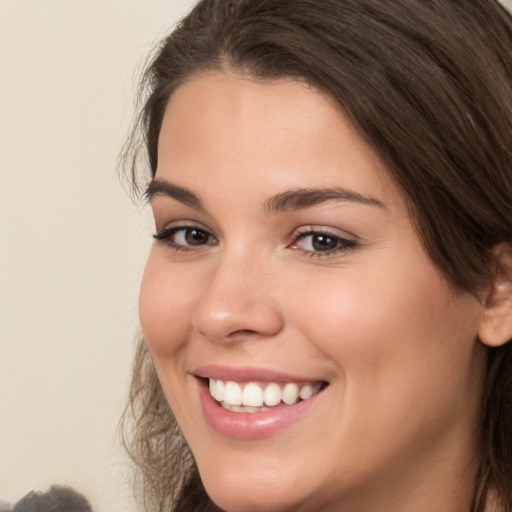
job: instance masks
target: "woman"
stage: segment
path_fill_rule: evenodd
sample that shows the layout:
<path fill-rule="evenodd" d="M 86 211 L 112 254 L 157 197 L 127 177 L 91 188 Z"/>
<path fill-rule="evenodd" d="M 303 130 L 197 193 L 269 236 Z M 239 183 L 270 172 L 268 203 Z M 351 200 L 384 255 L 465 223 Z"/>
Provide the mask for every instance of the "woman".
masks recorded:
<path fill-rule="evenodd" d="M 143 472 L 148 506 L 156 510 L 295 511 L 508 511 L 512 505 L 511 357 L 512 307 L 512 22 L 506 10 L 492 0 L 202 0 L 162 44 L 147 71 L 143 90 L 147 94 L 140 120 L 141 136 L 151 171 L 146 193 L 155 218 L 156 234 L 141 286 L 140 315 L 145 341 L 138 346 L 129 410 L 135 423 L 127 445 Z M 125 156 L 133 162 L 134 183 L 138 183 L 135 163 L 141 151 L 132 143 Z"/>

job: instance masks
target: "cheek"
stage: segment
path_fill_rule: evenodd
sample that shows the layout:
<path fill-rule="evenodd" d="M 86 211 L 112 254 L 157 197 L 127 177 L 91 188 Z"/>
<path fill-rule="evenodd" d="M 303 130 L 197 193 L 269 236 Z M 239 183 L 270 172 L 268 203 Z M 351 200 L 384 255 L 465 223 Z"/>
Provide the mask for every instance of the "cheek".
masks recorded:
<path fill-rule="evenodd" d="M 471 296 L 455 297 L 442 278 L 429 262 L 416 254 L 414 258 L 403 258 L 412 264 L 386 265 L 385 273 L 379 265 L 365 267 L 363 272 L 348 268 L 333 279 L 305 281 L 304 294 L 295 297 L 301 329 L 327 355 L 343 369 L 347 386 L 367 401 L 383 404 L 392 402 L 400 394 L 405 400 L 418 393 L 443 392 L 443 386 L 460 385 L 469 374 L 478 324 L 479 305 Z M 460 382 L 454 383 L 454 375 L 460 376 Z"/>
<path fill-rule="evenodd" d="M 400 272 L 381 273 L 366 267 L 365 272 L 340 272 L 338 280 L 306 282 L 302 293 L 294 296 L 295 314 L 301 332 L 338 367 L 333 371 L 332 390 L 338 403 L 333 445 L 337 442 L 357 460 L 359 454 L 371 454 L 371 460 L 387 461 L 405 446 L 416 448 L 426 446 L 447 430 L 447 426 L 475 420 L 472 415 L 479 407 L 479 381 L 474 359 L 477 308 L 471 298 L 454 299 L 436 271 L 401 268 Z M 349 446 L 345 446 L 346 438 L 351 440 Z"/>
<path fill-rule="evenodd" d="M 145 268 L 139 296 L 139 315 L 143 333 L 154 358 L 162 357 L 163 358 L 172 357 L 186 341 L 190 330 L 190 320 L 192 312 L 192 307 L 190 296 L 192 292 L 189 280 L 185 279 L 183 273 L 172 271 L 172 266 L 168 265 L 164 259 L 153 251 L 150 255 Z"/>

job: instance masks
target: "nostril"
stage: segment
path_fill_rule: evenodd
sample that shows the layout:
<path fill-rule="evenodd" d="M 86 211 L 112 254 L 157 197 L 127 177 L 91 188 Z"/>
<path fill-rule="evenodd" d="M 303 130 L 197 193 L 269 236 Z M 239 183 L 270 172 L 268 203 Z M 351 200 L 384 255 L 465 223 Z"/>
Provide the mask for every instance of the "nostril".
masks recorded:
<path fill-rule="evenodd" d="M 229 337 L 235 337 L 239 335 L 247 335 L 245 336 L 257 335 L 258 333 L 257 331 L 248 329 L 239 329 L 241 330 L 237 330 L 229 334 Z"/>

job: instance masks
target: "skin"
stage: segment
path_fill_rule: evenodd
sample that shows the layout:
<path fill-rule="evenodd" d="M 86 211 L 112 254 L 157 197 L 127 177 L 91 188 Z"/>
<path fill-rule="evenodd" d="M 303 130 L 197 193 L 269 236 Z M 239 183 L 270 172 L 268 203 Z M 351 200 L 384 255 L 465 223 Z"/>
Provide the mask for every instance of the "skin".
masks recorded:
<path fill-rule="evenodd" d="M 201 244 L 188 246 L 182 230 L 165 240 L 155 240 L 146 266 L 140 296 L 140 321 L 165 394 L 195 457 L 205 488 L 214 501 L 227 512 L 290 511 L 399 512 L 422 511 L 469 512 L 477 464 L 476 440 L 486 352 L 477 337 L 485 305 L 474 296 L 454 290 L 426 255 L 409 217 L 406 201 L 379 159 L 343 114 L 326 96 L 294 80 L 258 81 L 228 72 L 212 72 L 195 76 L 172 95 L 161 128 L 156 178 L 192 191 L 202 206 L 158 192 L 150 197 L 157 233 L 168 227 L 200 228 L 206 234 Z M 266 368 L 329 383 L 309 412 L 297 422 L 265 439 L 237 440 L 220 435 L 208 425 L 202 413 L 194 370 L 203 365 Z M 275 211 L 267 205 L 269 198 L 288 190 L 343 188 L 373 200 L 373 204 L 352 200 L 326 200 L 313 205 Z M 338 242 L 342 250 L 327 253 L 312 243 L 311 231 L 349 240 L 349 248 Z"/>

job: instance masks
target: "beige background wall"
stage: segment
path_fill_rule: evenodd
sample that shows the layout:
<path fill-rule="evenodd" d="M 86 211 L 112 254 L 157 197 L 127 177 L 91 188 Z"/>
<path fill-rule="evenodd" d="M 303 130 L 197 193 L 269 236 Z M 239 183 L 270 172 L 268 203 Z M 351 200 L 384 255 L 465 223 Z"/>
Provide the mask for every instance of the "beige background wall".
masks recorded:
<path fill-rule="evenodd" d="M 133 507 L 125 473 L 128 467 L 115 443 L 115 431 L 127 388 L 129 368 L 137 322 L 136 299 L 144 258 L 150 239 L 150 228 L 122 190 L 115 173 L 116 159 L 132 115 L 134 72 L 160 35 L 193 3 L 189 0 L 0 0 L 0 499 L 16 500 L 34 487 L 43 488 L 52 483 L 72 484 L 89 496 L 97 512 L 130 512 Z"/>
<path fill-rule="evenodd" d="M 97 512 L 129 512 L 134 509 L 127 477 L 129 467 L 115 441 L 115 430 L 126 392 L 134 333 L 137 327 L 136 296 L 144 259 L 150 239 L 147 219 L 131 205 L 115 176 L 116 158 L 132 114 L 133 74 L 158 37 L 193 3 L 187 0 L 0 0 L 0 498 L 15 500 L 34 487 L 41 488 L 55 482 L 73 485 L 89 496 Z"/>

